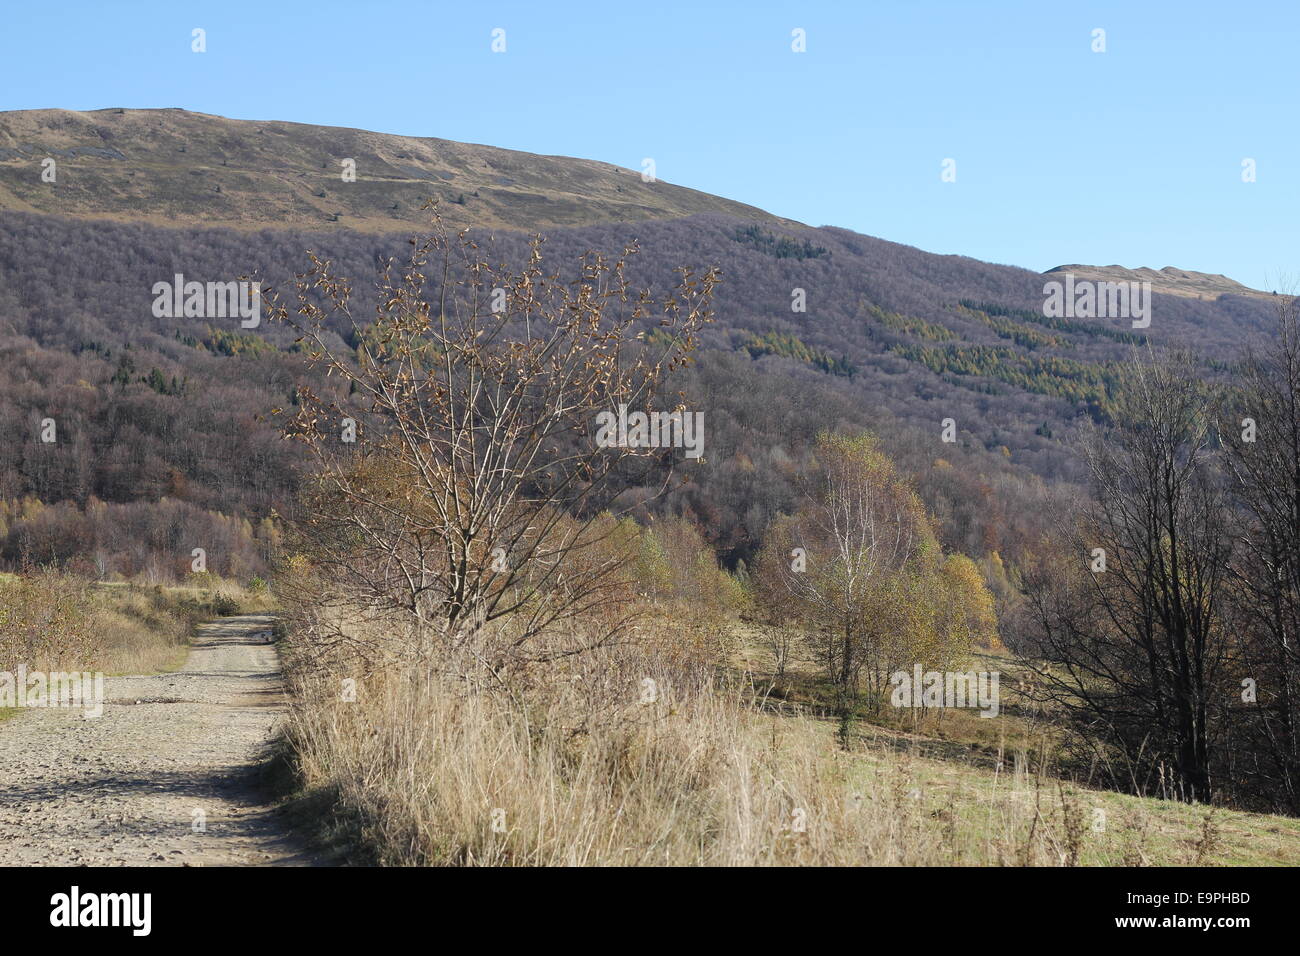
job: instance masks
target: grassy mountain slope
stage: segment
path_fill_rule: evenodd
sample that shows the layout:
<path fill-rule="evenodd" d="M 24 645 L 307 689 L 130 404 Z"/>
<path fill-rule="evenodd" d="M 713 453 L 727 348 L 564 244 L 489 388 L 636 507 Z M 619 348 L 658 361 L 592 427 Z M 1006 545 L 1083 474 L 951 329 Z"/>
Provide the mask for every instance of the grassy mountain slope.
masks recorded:
<path fill-rule="evenodd" d="M 1273 293 L 1252 289 L 1221 274 L 1212 274 L 1183 270 L 1170 266 L 1157 270 L 1145 267 L 1130 269 L 1118 265 L 1100 266 L 1070 264 L 1056 267 L 1045 273 L 1045 277 L 1058 278 L 1067 273 L 1072 274 L 1076 280 L 1085 279 L 1097 281 L 1120 282 L 1149 281 L 1153 292 L 1192 298 L 1214 300 L 1223 295 L 1237 295 L 1272 298 Z"/>
<path fill-rule="evenodd" d="M 640 172 L 582 159 L 547 156 L 452 141 L 274 121 L 243 121 L 174 109 L 150 110 L 109 109 L 94 111 L 41 110 L 0 112 L 0 209 L 180 225 L 325 228 L 331 223 L 369 232 L 393 231 L 428 220 L 421 207 L 430 197 L 440 199 L 444 216 L 451 224 L 535 230 L 602 222 L 672 218 L 710 212 L 761 221 L 780 221 L 759 209 L 665 182 L 644 183 Z M 56 182 L 42 181 L 42 160 L 56 160 Z M 356 182 L 343 182 L 343 162 L 355 159 Z"/>

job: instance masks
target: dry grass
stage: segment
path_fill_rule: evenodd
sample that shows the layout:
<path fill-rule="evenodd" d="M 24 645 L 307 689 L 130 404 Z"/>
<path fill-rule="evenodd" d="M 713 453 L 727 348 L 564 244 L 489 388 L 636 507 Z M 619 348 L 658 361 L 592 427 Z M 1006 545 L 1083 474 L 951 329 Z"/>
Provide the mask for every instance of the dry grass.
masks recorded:
<path fill-rule="evenodd" d="M 92 621 L 102 643 L 96 667 L 109 675 L 158 673 L 175 670 L 183 664 L 188 654 L 193 618 L 178 608 L 175 602 L 152 590 L 121 589 L 95 589 L 91 611 Z"/>
<path fill-rule="evenodd" d="M 219 579 L 205 579 L 200 587 L 141 586 L 126 582 L 94 583 L 78 577 L 49 570 L 38 570 L 20 575 L 8 574 L 0 578 L 0 670 L 14 671 L 20 663 L 30 670 L 102 671 L 109 675 L 158 673 L 176 669 L 184 663 L 189 650 L 189 637 L 196 623 L 223 614 L 256 613 L 273 609 L 274 601 L 264 589 L 253 590 Z"/>
<path fill-rule="evenodd" d="M 604 701 L 601 719 L 575 732 L 574 701 L 561 693 L 540 697 L 474 692 L 444 677 L 388 669 L 356 680 L 356 701 L 339 699 L 346 669 L 314 670 L 300 654 L 290 672 L 294 700 L 288 733 L 305 791 L 335 805 L 352 841 L 380 864 L 407 865 L 1094 865 L 1275 864 L 1300 860 L 1300 820 L 1218 811 L 1213 828 L 1205 823 L 1205 809 L 1073 787 L 1032 774 L 1025 754 L 1009 754 L 994 772 L 859 740 L 848 753 L 836 746 L 833 725 L 759 698 L 752 691 L 722 690 L 663 676 L 655 701 L 640 700 L 636 680 L 622 679 L 622 700 Z M 642 657 L 631 668 L 608 662 L 625 678 L 652 664 Z"/>
<path fill-rule="evenodd" d="M 242 584 L 206 575 L 201 585 L 171 587 L 139 585 L 124 583 L 96 586 L 92 612 L 95 627 L 102 640 L 101 668 L 110 674 L 148 674 L 175 670 L 183 664 L 188 654 L 189 638 L 197 624 L 215 617 L 269 612 L 275 609 L 275 601 L 265 588 L 250 589 Z"/>

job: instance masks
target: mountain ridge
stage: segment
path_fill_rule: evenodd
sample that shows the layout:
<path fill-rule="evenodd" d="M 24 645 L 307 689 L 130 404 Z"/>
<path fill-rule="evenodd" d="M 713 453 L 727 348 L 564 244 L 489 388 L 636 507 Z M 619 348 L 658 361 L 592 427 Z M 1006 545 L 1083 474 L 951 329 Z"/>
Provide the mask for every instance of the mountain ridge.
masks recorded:
<path fill-rule="evenodd" d="M 449 225 L 532 230 L 718 213 L 759 222 L 800 225 L 749 205 L 662 181 L 644 182 L 641 173 L 598 161 L 536 154 L 450 140 L 272 120 L 241 120 L 178 109 L 112 108 L 92 111 L 50 109 L 0 112 L 0 210 L 176 225 L 238 228 L 329 228 L 335 224 L 364 232 L 395 232 L 430 219 L 424 202 L 437 199 L 442 217 Z M 54 160 L 54 183 L 42 178 L 48 159 Z M 355 181 L 344 180 L 347 160 L 355 162 Z"/>
<path fill-rule="evenodd" d="M 1224 275 L 1198 272 L 1167 266 L 1157 270 L 1146 267 L 1132 269 L 1117 265 L 1100 266 L 1080 264 L 1065 264 L 1048 270 L 1042 275 L 1053 276 L 1069 273 L 1077 279 L 1096 281 L 1149 281 L 1153 292 L 1199 299 L 1215 299 L 1223 295 L 1240 295 L 1272 299 L 1275 294 L 1246 286 Z"/>

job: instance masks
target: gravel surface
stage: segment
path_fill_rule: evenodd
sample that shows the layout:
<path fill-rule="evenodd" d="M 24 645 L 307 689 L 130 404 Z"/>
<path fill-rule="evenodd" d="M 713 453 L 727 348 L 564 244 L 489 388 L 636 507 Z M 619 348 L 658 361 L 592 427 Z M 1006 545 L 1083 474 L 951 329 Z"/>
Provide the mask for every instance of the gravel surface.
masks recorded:
<path fill-rule="evenodd" d="M 90 720 L 80 709 L 27 709 L 0 724 L 0 865 L 312 865 L 318 861 L 290 834 L 259 788 L 257 765 L 285 708 L 276 650 L 259 636 L 272 625 L 269 616 L 230 617 L 198 628 L 187 664 L 178 672 L 153 676 L 106 678 L 103 716 Z"/>

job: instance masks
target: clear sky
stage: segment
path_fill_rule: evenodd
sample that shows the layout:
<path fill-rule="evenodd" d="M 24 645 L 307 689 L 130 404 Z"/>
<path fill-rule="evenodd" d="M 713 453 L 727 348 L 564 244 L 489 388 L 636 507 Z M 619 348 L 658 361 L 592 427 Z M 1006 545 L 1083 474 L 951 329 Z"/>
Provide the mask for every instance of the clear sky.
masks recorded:
<path fill-rule="evenodd" d="M 1300 110 L 1300 0 L 1123 2 L 862 0 L 858 2 L 473 2 L 300 2 L 67 0 L 54 4 L 9 0 L 0 7 L 0 109 L 178 107 L 232 117 L 358 127 L 602 160 L 635 169 L 653 157 L 659 178 L 746 202 L 813 225 L 837 225 L 929 250 L 1042 269 L 1073 262 L 1217 271 L 1264 289 L 1300 275 Z M 191 30 L 206 30 L 207 53 L 191 53 Z M 1255 160 L 1257 182 L 1242 182 L 1242 160 Z M 806 30 L 806 53 L 791 51 L 794 29 Z M 943 160 L 955 159 L 956 182 L 941 181 Z M 495 28 L 505 30 L 505 53 L 491 51 Z M 1105 53 L 1092 52 L 1096 28 L 1105 29 Z"/>

